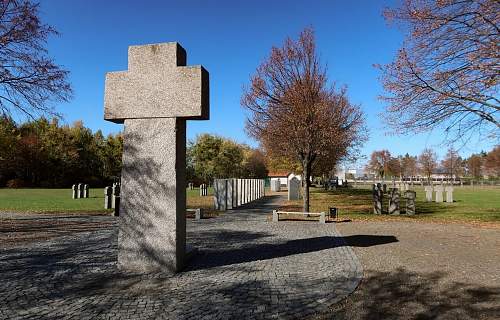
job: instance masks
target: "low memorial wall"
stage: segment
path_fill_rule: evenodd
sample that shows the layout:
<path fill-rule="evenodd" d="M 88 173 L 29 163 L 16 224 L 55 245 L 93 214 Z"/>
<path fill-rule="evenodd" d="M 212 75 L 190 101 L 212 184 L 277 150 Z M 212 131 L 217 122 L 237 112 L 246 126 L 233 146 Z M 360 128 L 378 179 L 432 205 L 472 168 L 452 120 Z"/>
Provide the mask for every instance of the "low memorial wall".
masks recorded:
<path fill-rule="evenodd" d="M 214 179 L 214 199 L 215 209 L 222 211 L 233 209 L 261 198 L 265 195 L 265 179 Z"/>

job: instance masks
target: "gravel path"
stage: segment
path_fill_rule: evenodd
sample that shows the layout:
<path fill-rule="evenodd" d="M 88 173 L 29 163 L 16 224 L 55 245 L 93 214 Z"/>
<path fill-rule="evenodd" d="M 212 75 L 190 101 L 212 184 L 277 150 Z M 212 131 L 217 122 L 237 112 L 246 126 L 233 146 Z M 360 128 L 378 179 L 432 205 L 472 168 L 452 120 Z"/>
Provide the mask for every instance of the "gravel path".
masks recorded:
<path fill-rule="evenodd" d="M 218 218 L 188 222 L 188 243 L 200 249 L 185 271 L 176 275 L 162 274 L 141 275 L 120 273 L 116 268 L 117 226 L 114 217 L 45 217 L 38 219 L 27 216 L 12 216 L 0 222 L 1 234 L 12 234 L 9 242 L 0 246 L 0 319 L 26 319 L 30 318 L 61 319 L 129 318 L 134 319 L 302 319 L 327 310 L 332 305 L 343 299 L 355 289 L 362 276 L 361 266 L 353 251 L 338 233 L 334 224 L 319 224 L 315 222 L 266 222 L 266 216 L 283 201 L 282 197 L 272 196 L 241 209 L 230 212 Z M 16 244 L 15 239 L 20 233 L 25 241 Z M 31 238 L 27 235 L 40 233 L 44 236 Z"/>
<path fill-rule="evenodd" d="M 352 222 L 339 224 L 337 228 L 353 248 L 363 264 L 364 278 L 355 293 L 334 308 L 326 315 L 317 319 L 500 319 L 500 230 L 472 227 L 466 225 L 413 222 Z"/>

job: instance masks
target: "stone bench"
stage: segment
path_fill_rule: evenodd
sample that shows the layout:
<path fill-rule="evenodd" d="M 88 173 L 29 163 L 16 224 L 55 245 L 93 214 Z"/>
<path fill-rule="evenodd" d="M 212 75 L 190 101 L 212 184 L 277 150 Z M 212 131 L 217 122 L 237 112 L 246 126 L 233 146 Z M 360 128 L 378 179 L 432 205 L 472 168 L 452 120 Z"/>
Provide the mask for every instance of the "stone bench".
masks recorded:
<path fill-rule="evenodd" d="M 313 216 L 318 216 L 319 218 L 319 223 L 326 223 L 326 213 L 324 212 L 317 213 L 309 212 L 293 212 L 281 211 L 273 210 L 273 217 L 272 221 L 274 222 L 278 222 L 279 220 L 279 215 L 282 214 L 292 214 L 296 215 Z"/>
<path fill-rule="evenodd" d="M 196 208 L 198 209 L 186 209 L 186 212 L 193 213 L 194 213 L 195 219 L 196 220 L 201 220 L 203 217 L 203 210 L 200 208 Z"/>

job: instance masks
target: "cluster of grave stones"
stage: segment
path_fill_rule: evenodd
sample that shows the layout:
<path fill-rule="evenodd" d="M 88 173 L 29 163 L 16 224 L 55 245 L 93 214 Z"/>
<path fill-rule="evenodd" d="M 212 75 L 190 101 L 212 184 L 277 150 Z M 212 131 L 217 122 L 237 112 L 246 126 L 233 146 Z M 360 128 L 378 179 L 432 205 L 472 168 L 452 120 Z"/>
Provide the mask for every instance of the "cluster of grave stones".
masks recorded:
<path fill-rule="evenodd" d="M 271 180 L 270 185 L 271 191 L 273 192 L 277 192 L 281 191 L 281 183 L 279 179 L 274 179 L 276 180 Z"/>
<path fill-rule="evenodd" d="M 214 199 L 215 209 L 222 211 L 235 208 L 261 198 L 265 195 L 265 181 L 262 179 L 214 179 Z"/>
<path fill-rule="evenodd" d="M 114 215 L 117 216 L 119 215 L 120 201 L 120 184 L 118 183 L 113 183 L 112 187 L 108 186 L 104 188 L 104 200 L 105 198 L 104 207 L 106 209 L 114 209 Z"/>
<path fill-rule="evenodd" d="M 78 183 L 80 184 L 76 184 L 72 185 L 72 199 L 87 198 L 89 198 L 89 185 L 87 184 Z"/>
<path fill-rule="evenodd" d="M 201 184 L 199 188 L 200 190 L 200 195 L 201 197 L 208 196 L 208 186 L 205 184 Z"/>
<path fill-rule="evenodd" d="M 433 194 L 435 191 L 435 201 L 436 203 L 440 203 L 444 202 L 443 193 L 444 190 L 446 193 L 446 202 L 449 203 L 453 203 L 453 193 L 454 189 L 453 186 L 449 185 L 445 187 L 442 186 L 444 185 L 438 185 L 434 186 L 430 185 L 424 188 L 424 189 L 426 193 L 426 201 L 428 202 L 432 202 L 433 200 Z"/>
<path fill-rule="evenodd" d="M 374 214 L 382 214 L 386 213 L 396 215 L 400 215 L 400 193 L 399 188 L 390 188 L 388 192 L 387 185 L 378 183 L 372 186 L 372 187 Z M 414 215 L 416 212 L 416 207 L 415 203 L 416 199 L 416 192 L 412 190 L 406 190 L 404 196 L 405 201 L 406 199 L 406 214 L 410 215 Z M 384 195 L 388 193 L 389 198 L 388 209 L 387 211 L 383 211 Z"/>
<path fill-rule="evenodd" d="M 194 183 L 190 182 L 189 184 L 188 182 L 188 189 L 190 190 L 194 190 Z"/>

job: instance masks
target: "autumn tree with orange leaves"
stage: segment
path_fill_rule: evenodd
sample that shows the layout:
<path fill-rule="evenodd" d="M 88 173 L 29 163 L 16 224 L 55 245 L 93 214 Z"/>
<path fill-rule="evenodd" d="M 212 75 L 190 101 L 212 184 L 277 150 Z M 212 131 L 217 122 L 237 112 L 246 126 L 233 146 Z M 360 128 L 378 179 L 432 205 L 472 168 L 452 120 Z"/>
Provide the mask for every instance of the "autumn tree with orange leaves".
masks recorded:
<path fill-rule="evenodd" d="M 258 140 L 266 150 L 268 156 L 285 158 L 293 162 L 298 161 L 302 167 L 303 187 L 303 212 L 309 212 L 309 196 L 310 178 L 315 166 L 329 161 L 333 170 L 338 161 L 350 155 L 365 139 L 364 118 L 360 108 L 349 101 L 345 89 L 337 90 L 334 85 L 328 85 L 326 68 L 322 65 L 316 53 L 314 34 L 311 29 L 305 29 L 296 41 L 288 38 L 281 48 L 273 47 L 270 56 L 257 68 L 256 72 L 251 78 L 250 85 L 244 89 L 241 103 L 250 112 L 247 122 L 247 130 L 250 135 Z"/>
<path fill-rule="evenodd" d="M 472 134 L 479 133 L 482 138 L 498 139 L 500 130 L 500 103 L 499 99 L 500 55 L 499 43 L 500 33 L 500 2 L 496 0 L 403 0 L 398 8 L 385 10 L 386 19 L 399 25 L 407 36 L 394 62 L 380 67 L 382 71 L 382 82 L 387 94 L 381 98 L 387 102 L 387 111 L 384 115 L 386 121 L 398 133 L 408 133 L 425 131 L 440 127 L 445 129 L 448 139 L 453 141 L 462 138 L 468 138 Z"/>

